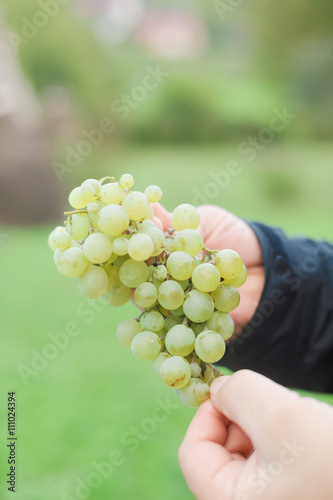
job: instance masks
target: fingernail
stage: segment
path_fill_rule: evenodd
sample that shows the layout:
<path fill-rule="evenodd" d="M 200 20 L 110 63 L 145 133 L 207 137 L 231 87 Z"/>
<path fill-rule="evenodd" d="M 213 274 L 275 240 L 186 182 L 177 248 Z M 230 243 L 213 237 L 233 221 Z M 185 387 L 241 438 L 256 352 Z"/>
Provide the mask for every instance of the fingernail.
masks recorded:
<path fill-rule="evenodd" d="M 211 395 L 212 396 L 214 397 L 219 391 L 224 384 L 229 380 L 230 376 L 221 376 L 213 382 L 210 389 Z"/>

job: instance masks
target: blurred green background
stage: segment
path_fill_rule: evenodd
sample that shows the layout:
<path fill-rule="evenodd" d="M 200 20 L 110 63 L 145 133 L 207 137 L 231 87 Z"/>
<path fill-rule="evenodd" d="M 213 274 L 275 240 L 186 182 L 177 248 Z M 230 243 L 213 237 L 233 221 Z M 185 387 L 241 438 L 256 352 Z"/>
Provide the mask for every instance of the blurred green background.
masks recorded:
<path fill-rule="evenodd" d="M 80 296 L 76 283 L 57 274 L 46 240 L 53 225 L 62 222 L 68 191 L 86 178 L 132 172 L 139 190 L 152 183 L 162 186 L 165 206 L 170 209 L 183 202 L 219 204 L 243 217 L 281 226 L 290 234 L 302 234 L 332 240 L 333 122 L 333 3 L 328 1 L 303 0 L 272 2 L 253 0 L 249 2 L 195 1 L 91 0 L 63 1 L 3 0 L 0 30 L 0 157 L 1 367 L 1 418 L 0 422 L 1 498 L 10 498 L 3 479 L 7 471 L 5 443 L 7 390 L 17 390 L 18 472 L 16 497 L 23 500 L 93 499 L 151 500 L 192 499 L 177 464 L 177 451 L 194 411 L 181 406 L 177 397 L 152 374 L 151 367 L 135 360 L 127 350 L 116 343 L 114 332 L 119 321 L 135 314 L 134 305 L 111 311 L 100 302 L 93 304 Z M 111 452 L 119 452 L 118 461 L 102 481 L 93 482 L 97 464 L 110 460 Z M 82 143 L 98 129 L 107 118 L 115 127 L 98 145 Z M 66 346 L 46 348 L 63 332 L 73 322 L 79 333 Z M 147 75 L 158 67 L 165 75 L 154 89 L 143 88 Z M 173 405 L 163 422 L 154 421 L 155 410 L 168 401 Z M 272 130 L 272 119 L 283 111 L 293 116 L 276 131 Z M 52 359 L 42 362 L 24 378 L 22 374 L 45 350 Z M 229 174 L 230 161 L 238 166 L 238 175 Z M 142 434 L 129 444 L 127 435 L 138 432 Z M 126 114 L 124 119 L 118 108 L 126 102 Z M 69 161 L 68 152 L 77 157 L 75 166 Z M 91 486 L 76 490 L 80 481 Z M 333 404 L 333 397 L 323 398 Z"/>

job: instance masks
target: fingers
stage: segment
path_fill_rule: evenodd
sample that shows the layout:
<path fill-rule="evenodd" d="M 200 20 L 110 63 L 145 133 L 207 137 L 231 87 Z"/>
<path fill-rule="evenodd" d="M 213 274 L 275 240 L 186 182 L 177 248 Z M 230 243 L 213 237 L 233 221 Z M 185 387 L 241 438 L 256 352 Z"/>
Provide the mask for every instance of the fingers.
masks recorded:
<path fill-rule="evenodd" d="M 254 372 L 242 370 L 229 377 L 222 377 L 213 383 L 211 389 L 211 400 L 215 408 L 240 427 L 250 439 L 255 447 L 264 451 L 274 451 L 276 445 L 281 446 L 281 429 L 287 433 L 289 424 L 292 428 L 294 420 L 300 417 L 295 410 L 295 405 L 300 400 L 298 395 L 278 385 L 266 378 Z M 277 429 L 279 429 L 280 434 L 277 438 Z"/>
<path fill-rule="evenodd" d="M 166 231 L 170 228 L 172 228 L 172 224 L 171 215 L 163 206 L 158 203 L 154 203 L 150 205 L 152 206 L 154 212 L 154 216 L 158 218 L 161 222 L 163 226 L 164 231 Z"/>
<path fill-rule="evenodd" d="M 227 436 L 226 420 L 216 409 L 212 404 L 210 400 L 202 404 L 190 425 L 179 451 L 179 462 L 185 479 L 191 490 L 198 499 L 207 499 L 212 498 L 211 494 L 212 480 L 227 464 L 233 461 L 233 457 L 223 446 Z"/>

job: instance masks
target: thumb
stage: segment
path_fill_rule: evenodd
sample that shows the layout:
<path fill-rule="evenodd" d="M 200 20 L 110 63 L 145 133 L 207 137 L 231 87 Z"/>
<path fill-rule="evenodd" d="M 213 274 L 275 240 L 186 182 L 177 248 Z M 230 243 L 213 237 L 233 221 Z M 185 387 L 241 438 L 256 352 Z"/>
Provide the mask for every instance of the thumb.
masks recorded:
<path fill-rule="evenodd" d="M 297 405 L 299 401 L 299 395 L 282 387 L 263 376 L 248 370 L 242 370 L 229 377 L 222 377 L 214 381 L 211 387 L 211 400 L 217 410 L 239 426 L 247 435 L 256 447 L 271 451 L 275 450 L 275 443 L 278 430 L 285 429 L 287 438 L 288 429 L 293 427 L 293 422 L 299 418 L 299 413 Z M 280 447 L 280 441 L 276 444 Z"/>

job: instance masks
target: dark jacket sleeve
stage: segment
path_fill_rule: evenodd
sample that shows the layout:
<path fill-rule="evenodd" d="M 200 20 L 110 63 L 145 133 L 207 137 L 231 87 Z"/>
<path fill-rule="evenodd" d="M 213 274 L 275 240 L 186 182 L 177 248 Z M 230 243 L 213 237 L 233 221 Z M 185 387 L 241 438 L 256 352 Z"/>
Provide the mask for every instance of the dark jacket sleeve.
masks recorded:
<path fill-rule="evenodd" d="M 261 300 L 255 315 L 239 336 L 229 344 L 226 354 L 222 361 L 223 365 L 235 371 L 244 368 L 248 368 L 263 374 L 281 384 L 290 387 L 320 392 L 333 393 L 333 248 L 329 243 L 302 238 L 289 238 L 279 229 L 269 227 L 259 223 L 248 223 L 254 231 L 262 248 L 266 275 L 265 286 Z"/>

